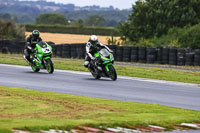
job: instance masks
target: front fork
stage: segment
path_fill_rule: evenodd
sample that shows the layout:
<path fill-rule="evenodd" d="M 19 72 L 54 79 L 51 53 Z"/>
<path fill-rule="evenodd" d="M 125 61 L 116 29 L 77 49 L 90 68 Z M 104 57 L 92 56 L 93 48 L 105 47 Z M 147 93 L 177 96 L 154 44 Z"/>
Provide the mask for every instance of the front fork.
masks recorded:
<path fill-rule="evenodd" d="M 52 57 L 44 57 L 43 60 L 45 70 L 48 66 L 48 62 L 46 60 L 50 59 Z"/>
<path fill-rule="evenodd" d="M 105 67 L 107 72 L 109 72 L 110 71 L 108 66 L 112 65 L 112 63 L 108 63 L 110 64 L 106 64 Z"/>

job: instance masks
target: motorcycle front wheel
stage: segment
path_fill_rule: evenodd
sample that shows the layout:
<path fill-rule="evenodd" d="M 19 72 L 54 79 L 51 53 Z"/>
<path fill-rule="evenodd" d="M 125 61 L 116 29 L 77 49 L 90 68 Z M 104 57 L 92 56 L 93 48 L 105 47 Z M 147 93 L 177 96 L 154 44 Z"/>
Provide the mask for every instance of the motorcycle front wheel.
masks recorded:
<path fill-rule="evenodd" d="M 34 72 L 39 72 L 41 70 L 37 67 L 32 65 L 31 67 Z"/>
<path fill-rule="evenodd" d="M 91 72 L 93 77 L 96 79 L 100 79 L 102 77 L 97 74 Z"/>
<path fill-rule="evenodd" d="M 51 59 L 47 59 L 46 62 L 46 66 L 47 72 L 52 74 L 54 71 L 54 67 L 52 62 Z"/>
<path fill-rule="evenodd" d="M 110 74 L 109 75 L 110 77 L 114 82 L 117 78 L 117 74 L 115 68 L 111 65 L 107 67 L 109 67 L 109 70 Z"/>

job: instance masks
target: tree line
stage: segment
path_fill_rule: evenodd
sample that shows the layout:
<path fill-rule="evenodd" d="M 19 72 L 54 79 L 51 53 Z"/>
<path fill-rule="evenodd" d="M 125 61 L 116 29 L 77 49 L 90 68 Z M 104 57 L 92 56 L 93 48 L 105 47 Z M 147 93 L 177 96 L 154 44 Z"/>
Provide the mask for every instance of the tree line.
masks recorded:
<path fill-rule="evenodd" d="M 128 19 L 125 23 L 121 24 L 119 28 L 121 35 L 122 40 L 128 43 L 137 44 L 137 43 L 141 44 L 152 43 L 156 43 L 156 41 L 166 41 L 169 43 L 177 43 L 174 45 L 185 47 L 185 43 L 189 43 L 191 42 L 185 39 L 187 38 L 194 41 L 193 38 L 198 39 L 196 43 L 200 42 L 199 41 L 200 35 L 200 28 L 198 24 L 200 23 L 200 1 L 198 0 L 142 0 L 138 0 L 135 5 L 132 6 L 132 12 Z M 196 46 L 191 46 L 194 48 L 200 48 L 199 44 L 196 44 Z M 196 30 L 193 33 L 192 30 Z"/>

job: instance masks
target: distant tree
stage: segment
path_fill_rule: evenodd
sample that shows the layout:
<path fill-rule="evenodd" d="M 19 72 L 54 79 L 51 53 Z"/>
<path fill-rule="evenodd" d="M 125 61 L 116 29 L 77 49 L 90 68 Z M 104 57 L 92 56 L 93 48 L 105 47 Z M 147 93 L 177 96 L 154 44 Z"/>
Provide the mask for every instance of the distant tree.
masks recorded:
<path fill-rule="evenodd" d="M 94 16 L 89 16 L 85 21 L 85 23 L 84 21 L 85 25 L 90 26 L 104 26 L 105 20 L 103 17 L 96 15 L 92 15 Z"/>
<path fill-rule="evenodd" d="M 79 20 L 72 21 L 71 25 L 80 27 L 80 28 L 84 27 L 84 21 L 81 19 L 77 19 Z"/>
<path fill-rule="evenodd" d="M 64 25 L 68 24 L 68 22 L 64 15 L 60 14 L 50 13 L 46 14 L 42 14 L 37 18 L 36 19 L 36 24 L 59 24 Z"/>
<path fill-rule="evenodd" d="M 105 26 L 109 27 L 113 27 L 119 24 L 117 22 L 116 20 L 106 20 L 105 22 Z"/>

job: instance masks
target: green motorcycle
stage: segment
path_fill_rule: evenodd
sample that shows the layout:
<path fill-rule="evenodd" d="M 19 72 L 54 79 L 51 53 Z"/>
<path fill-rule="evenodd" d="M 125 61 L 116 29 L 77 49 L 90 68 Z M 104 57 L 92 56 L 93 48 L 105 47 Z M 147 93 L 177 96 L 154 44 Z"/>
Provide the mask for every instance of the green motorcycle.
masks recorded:
<path fill-rule="evenodd" d="M 101 49 L 101 50 L 94 54 L 95 59 L 90 61 L 88 69 L 89 69 L 92 75 L 95 79 L 100 79 L 102 77 L 108 77 L 112 79 L 112 80 L 116 80 L 117 78 L 117 74 L 115 69 L 113 65 L 114 61 L 114 58 L 112 53 L 111 53 L 106 49 Z"/>
<path fill-rule="evenodd" d="M 30 59 L 32 60 L 34 65 L 31 65 L 32 70 L 35 72 L 39 72 L 41 68 L 42 69 L 46 69 L 48 72 L 49 73 L 53 73 L 54 71 L 54 67 L 51 59 L 52 53 L 52 47 L 50 45 L 43 41 L 40 41 L 36 46 L 34 49 L 35 52 L 34 53 L 30 55 Z M 24 57 L 26 60 L 25 56 Z"/>

